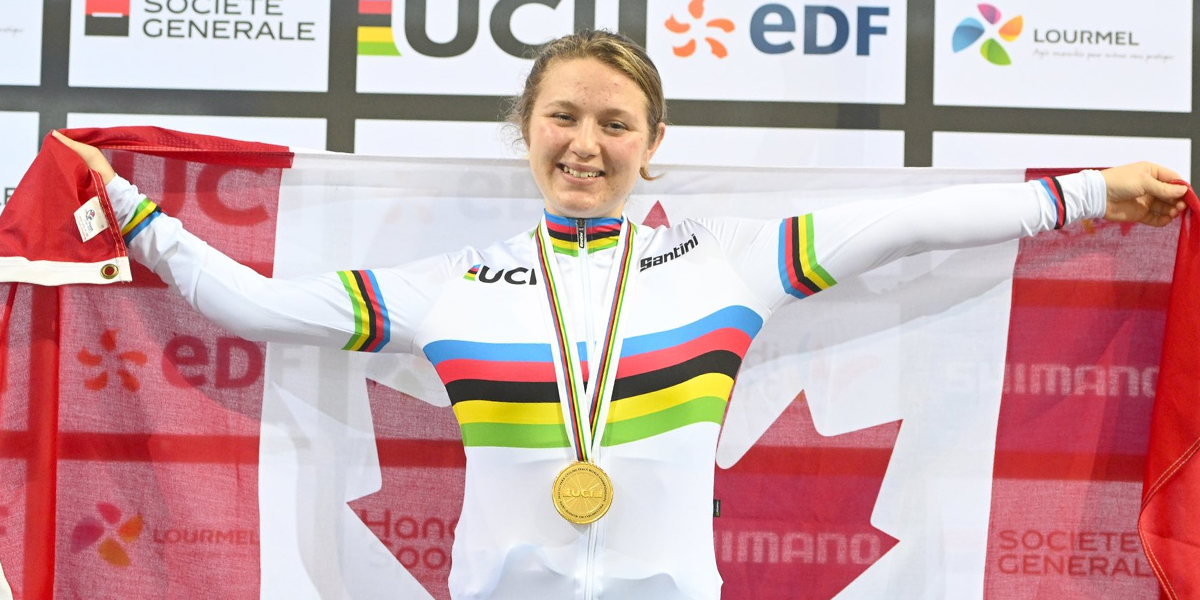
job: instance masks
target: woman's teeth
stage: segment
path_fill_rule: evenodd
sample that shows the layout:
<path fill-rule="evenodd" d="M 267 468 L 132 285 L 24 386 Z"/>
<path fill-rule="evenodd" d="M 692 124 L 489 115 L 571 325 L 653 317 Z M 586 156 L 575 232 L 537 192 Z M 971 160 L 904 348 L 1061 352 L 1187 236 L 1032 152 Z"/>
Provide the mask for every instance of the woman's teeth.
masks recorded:
<path fill-rule="evenodd" d="M 592 172 L 579 171 L 566 166 L 562 164 L 561 168 L 564 172 L 575 177 L 584 178 L 592 178 L 600 176 L 602 172 L 598 171 Z"/>

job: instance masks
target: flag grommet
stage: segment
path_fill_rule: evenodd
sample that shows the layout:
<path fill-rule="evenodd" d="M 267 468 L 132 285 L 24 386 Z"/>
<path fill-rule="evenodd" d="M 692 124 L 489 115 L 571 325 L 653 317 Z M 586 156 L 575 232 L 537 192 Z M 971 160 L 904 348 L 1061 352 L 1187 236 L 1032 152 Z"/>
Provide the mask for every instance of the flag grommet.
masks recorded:
<path fill-rule="evenodd" d="M 109 280 L 114 279 L 119 273 L 119 269 L 117 265 L 109 262 L 101 267 L 100 272 L 102 277 Z"/>

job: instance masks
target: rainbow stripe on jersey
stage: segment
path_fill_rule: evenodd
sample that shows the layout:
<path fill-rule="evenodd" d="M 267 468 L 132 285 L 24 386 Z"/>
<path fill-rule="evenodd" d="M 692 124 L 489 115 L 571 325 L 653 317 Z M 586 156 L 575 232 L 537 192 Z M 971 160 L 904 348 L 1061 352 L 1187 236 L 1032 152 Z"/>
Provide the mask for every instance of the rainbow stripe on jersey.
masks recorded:
<path fill-rule="evenodd" d="M 137 207 L 135 208 L 130 219 L 122 228 L 121 233 L 127 247 L 136 236 L 146 229 L 152 221 L 162 214 L 158 206 L 147 198 L 143 196 Z"/>
<path fill-rule="evenodd" d="M 617 218 L 585 219 L 585 231 L 588 254 L 617 247 L 622 221 Z M 578 256 L 579 247 L 576 220 L 545 213 L 547 229 L 555 253 Z"/>
<path fill-rule="evenodd" d="M 833 277 L 818 263 L 813 243 L 814 237 L 813 217 L 811 213 L 803 216 L 785 219 L 781 222 L 779 240 L 779 274 L 784 290 L 795 297 L 805 298 L 837 284 Z"/>
<path fill-rule="evenodd" d="M 752 339 L 762 327 L 762 318 L 748 307 L 730 306 L 684 326 L 662 332 L 631 337 L 624 340 L 602 445 L 610 446 L 634 442 L 699 422 L 721 423 L 738 368 Z M 461 428 L 464 445 L 524 448 L 570 448 L 561 408 L 550 344 L 503 344 L 445 340 L 428 343 L 423 349 L 445 385 Z M 577 344 L 585 382 L 589 377 L 583 343 Z"/>
<path fill-rule="evenodd" d="M 352 271 L 339 271 L 338 275 L 349 296 L 354 316 L 355 331 L 343 349 L 355 351 L 378 352 L 388 343 L 390 336 L 390 319 L 377 281 L 373 272 L 369 270 L 354 270 Z"/>
<path fill-rule="evenodd" d="M 1055 230 L 1060 229 L 1065 225 L 1066 213 L 1065 198 L 1060 182 L 1054 177 L 1045 177 L 1038 180 L 1050 199 L 1054 206 L 1056 213 Z"/>

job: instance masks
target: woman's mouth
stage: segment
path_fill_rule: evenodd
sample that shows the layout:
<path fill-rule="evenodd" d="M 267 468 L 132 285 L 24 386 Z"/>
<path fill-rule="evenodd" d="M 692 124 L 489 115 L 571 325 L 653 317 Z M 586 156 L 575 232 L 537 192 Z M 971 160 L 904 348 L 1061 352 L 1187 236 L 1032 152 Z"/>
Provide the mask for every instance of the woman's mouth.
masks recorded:
<path fill-rule="evenodd" d="M 559 164 L 558 166 L 561 171 L 576 178 L 594 178 L 603 176 L 605 172 L 601 171 L 580 170 L 572 168 L 564 164 Z"/>

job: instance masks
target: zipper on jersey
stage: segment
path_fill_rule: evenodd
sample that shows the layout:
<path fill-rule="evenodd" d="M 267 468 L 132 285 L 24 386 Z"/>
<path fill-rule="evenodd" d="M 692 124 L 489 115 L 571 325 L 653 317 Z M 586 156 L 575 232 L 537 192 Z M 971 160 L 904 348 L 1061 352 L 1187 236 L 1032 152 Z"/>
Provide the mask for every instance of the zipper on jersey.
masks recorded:
<path fill-rule="evenodd" d="M 585 219 L 576 219 L 578 251 L 582 290 L 582 304 L 585 315 L 585 330 L 586 350 L 589 367 L 589 382 L 585 389 L 595 382 L 591 380 L 595 373 L 594 323 L 593 306 L 590 281 L 591 274 L 589 250 L 587 246 L 587 224 Z M 594 593 L 594 566 L 597 541 L 597 523 L 594 522 L 588 525 L 587 553 L 585 567 L 584 600 L 592 600 Z M 593 455 L 592 460 L 598 463 L 599 455 Z"/>
<path fill-rule="evenodd" d="M 587 246 L 586 229 L 587 225 L 585 219 L 576 219 L 579 263 L 582 292 L 582 300 L 581 304 L 585 319 L 585 350 L 589 365 L 589 378 L 593 370 L 592 365 L 594 360 L 595 340 L 594 331 L 595 321 L 593 313 L 593 306 L 590 282 L 591 278 L 589 250 Z M 591 388 L 589 384 L 585 384 L 585 389 Z M 589 405 L 588 410 L 592 409 Z"/>

